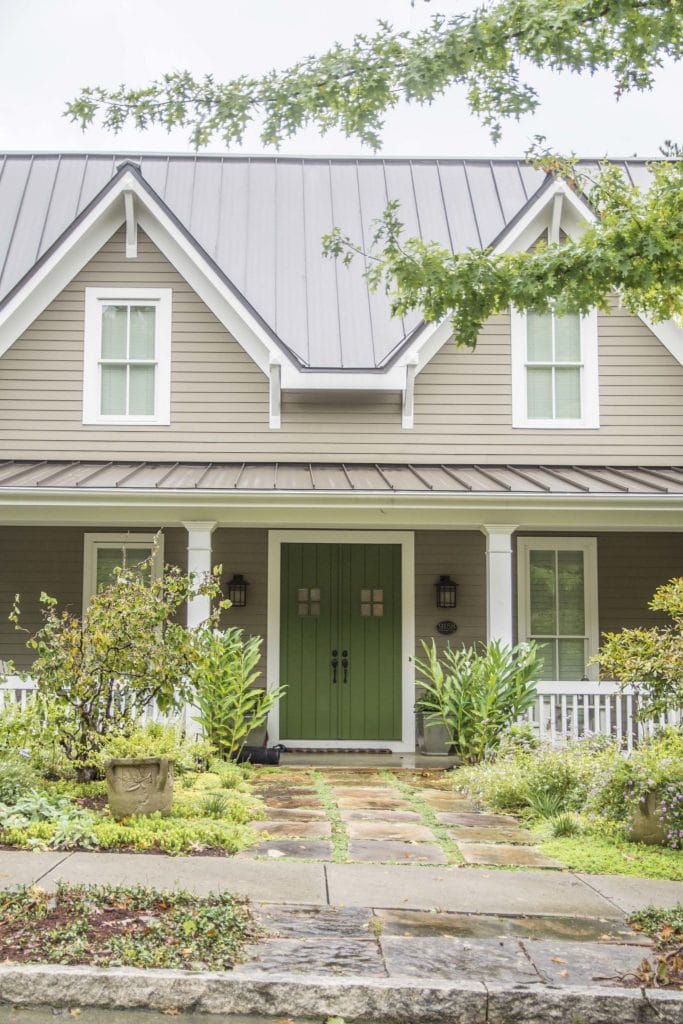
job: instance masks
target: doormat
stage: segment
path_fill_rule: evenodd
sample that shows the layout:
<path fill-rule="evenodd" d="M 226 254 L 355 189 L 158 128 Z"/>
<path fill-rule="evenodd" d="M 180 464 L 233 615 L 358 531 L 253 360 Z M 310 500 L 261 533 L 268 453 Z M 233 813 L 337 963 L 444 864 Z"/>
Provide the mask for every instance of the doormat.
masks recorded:
<path fill-rule="evenodd" d="M 387 755 L 393 754 L 389 748 L 371 749 L 361 747 L 357 748 L 302 748 L 298 747 L 296 748 L 288 748 L 287 753 L 292 754 L 322 755 L 339 754 Z"/>

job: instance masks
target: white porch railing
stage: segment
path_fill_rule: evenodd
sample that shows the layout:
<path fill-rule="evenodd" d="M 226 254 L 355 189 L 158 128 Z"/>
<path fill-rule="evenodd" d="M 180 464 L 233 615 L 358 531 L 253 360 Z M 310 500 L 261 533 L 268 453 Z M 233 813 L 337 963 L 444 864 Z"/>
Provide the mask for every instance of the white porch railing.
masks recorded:
<path fill-rule="evenodd" d="M 557 744 L 595 734 L 610 736 L 629 750 L 640 740 L 652 734 L 659 725 L 681 725 L 681 712 L 671 712 L 657 720 L 642 720 L 637 716 L 640 701 L 631 687 L 620 688 L 615 682 L 562 682 L 540 682 L 537 686 L 537 700 L 526 715 L 541 740 Z"/>
<path fill-rule="evenodd" d="M 672 712 L 656 721 L 643 721 L 638 716 L 638 698 L 630 687 L 621 690 L 615 682 L 540 682 L 537 687 L 537 699 L 525 718 L 531 723 L 541 740 L 554 744 L 558 744 L 596 734 L 610 736 L 630 751 L 644 736 L 652 735 L 658 725 L 681 725 L 683 718 L 680 712 Z M 8 701 L 18 702 L 23 708 L 35 687 L 33 683 L 16 676 L 6 676 L 0 686 L 0 708 Z M 187 734 L 194 737 L 202 734 L 195 717 L 195 709 L 187 704 L 174 718 Z M 152 704 L 147 707 L 144 718 L 148 721 L 168 721 L 167 717 Z"/>
<path fill-rule="evenodd" d="M 195 719 L 196 709 L 190 705 L 185 705 L 171 717 L 162 713 L 154 703 L 150 703 L 145 709 L 143 716 L 144 721 L 172 722 L 180 726 L 185 734 L 193 738 L 201 737 L 201 727 Z M 27 702 L 35 688 L 35 684 L 18 676 L 0 676 L 3 681 L 0 684 L 0 709 L 8 702 L 15 702 L 25 707 Z"/>

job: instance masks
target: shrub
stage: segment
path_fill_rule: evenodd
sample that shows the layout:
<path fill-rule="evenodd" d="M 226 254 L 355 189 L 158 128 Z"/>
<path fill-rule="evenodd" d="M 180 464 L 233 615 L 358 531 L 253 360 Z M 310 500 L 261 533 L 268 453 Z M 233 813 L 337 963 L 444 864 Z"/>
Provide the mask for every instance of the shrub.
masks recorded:
<path fill-rule="evenodd" d="M 284 687 L 268 691 L 254 685 L 261 674 L 257 668 L 260 658 L 261 636 L 252 636 L 245 639 L 241 629 L 232 627 L 222 631 L 207 627 L 198 635 L 195 659 L 190 671 L 190 679 L 196 694 L 195 701 L 199 711 L 199 720 L 207 737 L 223 761 L 234 759 L 242 748 L 251 729 L 259 726 L 266 720 L 267 714 L 284 692 Z"/>
<path fill-rule="evenodd" d="M 456 784 L 472 796 L 496 810 L 519 812 L 528 808 L 539 816 L 551 818 L 563 812 L 579 811 L 583 809 L 595 784 L 596 774 L 602 766 L 620 760 L 619 752 L 613 743 L 593 745 L 591 741 L 581 740 L 561 748 L 542 746 L 532 752 L 519 749 L 505 756 L 468 768 L 462 768 L 456 774 Z"/>
<path fill-rule="evenodd" d="M 599 653 L 593 660 L 600 665 L 602 675 L 607 678 L 614 678 L 624 685 L 632 684 L 641 699 L 640 716 L 646 718 L 656 718 L 669 712 L 683 709 L 683 577 L 679 577 L 658 588 L 649 606 L 652 610 L 666 613 L 672 620 L 672 626 L 662 627 L 625 629 L 618 633 L 606 633 Z"/>
<path fill-rule="evenodd" d="M 105 763 L 109 758 L 136 758 L 161 757 L 173 761 L 177 773 L 181 774 L 195 770 L 209 759 L 213 750 L 211 744 L 205 740 L 193 740 L 184 736 L 181 729 L 177 726 L 154 722 L 149 722 L 134 728 L 131 733 L 110 736 L 105 741 L 98 756 L 98 765 L 102 771 Z"/>
<path fill-rule="evenodd" d="M 34 789 L 37 783 L 37 778 L 35 773 L 27 759 L 18 754 L 4 753 L 0 758 L 0 804 L 10 805 L 15 803 L 18 799 L 27 795 Z"/>
<path fill-rule="evenodd" d="M 187 683 L 195 652 L 195 634 L 178 623 L 176 614 L 187 601 L 200 593 L 217 599 L 220 595 L 217 573 L 198 581 L 193 574 L 185 575 L 175 567 L 166 567 L 162 578 L 152 579 L 152 557 L 135 568 L 117 568 L 113 582 L 99 590 L 80 619 L 67 610 L 57 611 L 57 600 L 41 593 L 42 627 L 27 640 L 27 646 L 35 655 L 30 674 L 37 684 L 39 693 L 55 703 L 61 711 L 59 741 L 66 756 L 74 763 L 80 780 L 96 775 L 98 755 L 105 739 L 115 733 L 128 733 L 149 703 L 155 702 L 163 713 L 174 710 L 191 697 Z M 18 594 L 10 617 L 17 629 L 21 628 L 20 600 Z M 218 601 L 209 621 L 214 624 L 226 602 Z"/>
<path fill-rule="evenodd" d="M 535 698 L 535 682 L 542 665 L 536 644 L 530 643 L 511 648 L 497 641 L 485 645 L 480 652 L 474 646 L 455 650 L 449 646 L 440 656 L 433 638 L 430 644 L 422 643 L 425 659 L 416 658 L 415 663 L 424 692 L 417 704 L 418 709 L 426 712 L 428 721 L 441 723 L 447 728 L 456 755 L 465 763 L 476 764 L 498 746 L 504 733 L 517 718 L 529 709 Z"/>

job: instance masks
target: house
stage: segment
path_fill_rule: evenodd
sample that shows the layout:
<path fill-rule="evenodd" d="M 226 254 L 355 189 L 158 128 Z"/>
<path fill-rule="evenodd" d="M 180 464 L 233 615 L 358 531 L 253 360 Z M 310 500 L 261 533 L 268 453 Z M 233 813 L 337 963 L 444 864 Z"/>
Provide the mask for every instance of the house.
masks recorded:
<path fill-rule="evenodd" d="M 270 723 L 270 738 L 295 747 L 415 750 L 414 653 L 420 639 L 435 636 L 440 643 L 535 638 L 544 645 L 546 686 L 564 706 L 585 689 L 601 631 L 659 621 L 645 606 L 656 586 L 683 570 L 683 333 L 674 323 L 653 324 L 614 305 L 609 315 L 556 318 L 513 313 L 487 321 L 475 352 L 457 349 L 446 326 L 390 318 L 384 295 L 369 293 L 359 265 L 347 269 L 321 257 L 321 236 L 336 224 L 364 244 L 388 199 L 397 197 L 408 231 L 459 249 L 491 245 L 502 252 L 581 231 L 592 212 L 568 186 L 519 161 L 336 159 L 89 154 L 7 154 L 0 161 L 0 659 L 30 667 L 22 638 L 7 621 L 12 596 L 20 591 L 28 625 L 38 624 L 38 594 L 45 590 L 78 612 L 115 564 L 146 556 L 161 530 L 164 560 L 199 572 L 221 563 L 226 581 L 247 581 L 228 621 L 265 637 L 267 684 L 288 683 L 289 693 Z M 207 610 L 202 597 L 186 609 L 189 624 L 201 622 Z M 638 182 L 648 174 L 643 162 L 627 161 L 625 170 Z"/>

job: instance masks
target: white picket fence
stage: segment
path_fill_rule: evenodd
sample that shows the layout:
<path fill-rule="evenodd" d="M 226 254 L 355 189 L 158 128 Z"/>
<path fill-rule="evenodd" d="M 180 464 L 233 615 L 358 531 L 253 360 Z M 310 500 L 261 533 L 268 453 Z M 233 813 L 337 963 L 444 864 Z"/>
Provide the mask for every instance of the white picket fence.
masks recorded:
<path fill-rule="evenodd" d="M 630 751 L 643 738 L 652 734 L 658 726 L 682 724 L 681 712 L 671 712 L 657 721 L 641 719 L 638 715 L 639 700 L 631 687 L 620 688 L 615 682 L 552 682 L 540 682 L 537 686 L 537 700 L 527 713 L 527 718 L 543 741 L 558 744 L 596 734 L 610 736 Z"/>
<path fill-rule="evenodd" d="M 195 738 L 200 736 L 202 731 L 200 726 L 196 719 L 198 711 L 191 705 L 185 705 L 170 718 L 159 710 L 155 703 L 149 703 L 145 709 L 143 719 L 148 721 L 171 722 L 180 726 L 184 733 L 189 736 Z M 8 702 L 15 702 L 24 708 L 35 688 L 35 684 L 18 676 L 1 676 L 4 681 L 0 683 L 0 709 Z"/>
<path fill-rule="evenodd" d="M 683 718 L 680 712 L 672 712 L 656 721 L 644 721 L 638 717 L 638 698 L 630 687 L 622 689 L 614 682 L 542 682 L 537 685 L 537 700 L 527 713 L 527 720 L 532 724 L 540 739 L 554 745 L 596 734 L 610 736 L 630 751 L 643 737 L 652 734 L 658 725 L 681 725 Z M 6 676 L 0 686 L 0 708 L 8 701 L 18 702 L 23 708 L 34 689 L 34 684 L 15 676 Z M 196 710 L 187 704 L 174 718 L 188 735 L 197 736 L 201 731 L 196 719 Z M 167 721 L 166 717 L 153 705 L 149 705 L 145 713 L 146 720 Z"/>

